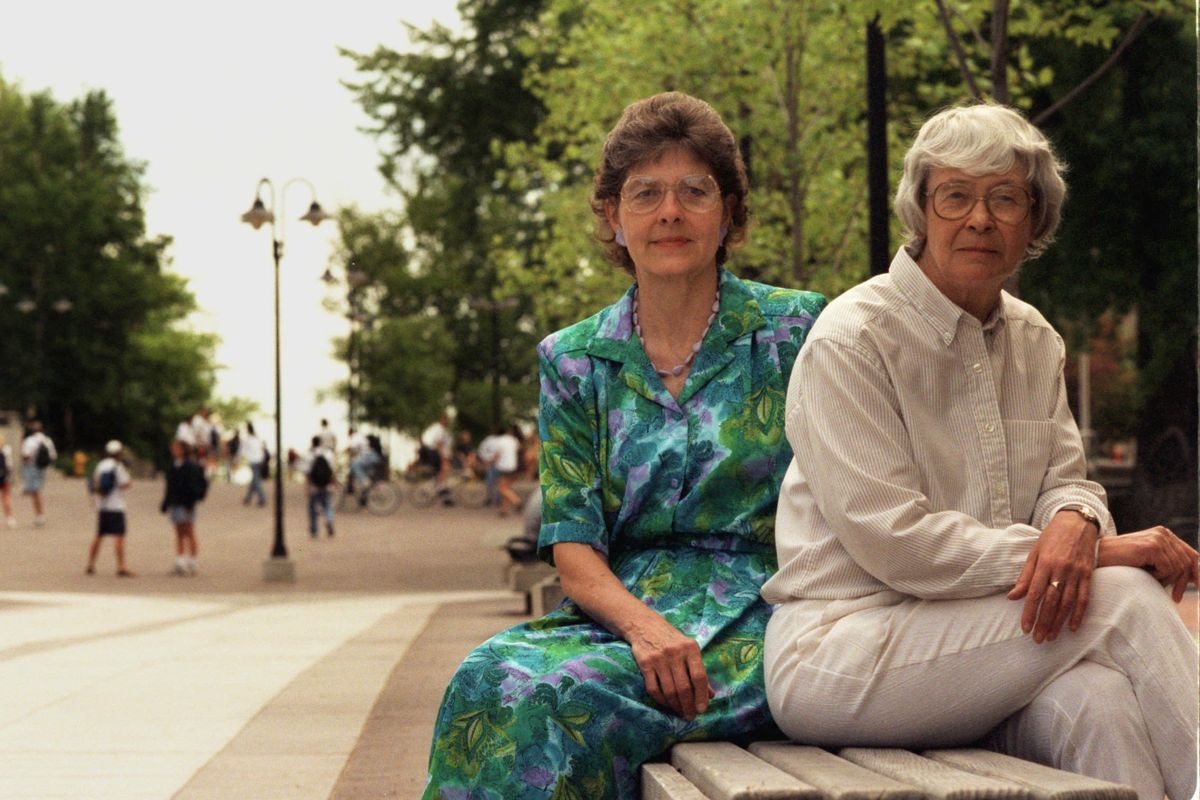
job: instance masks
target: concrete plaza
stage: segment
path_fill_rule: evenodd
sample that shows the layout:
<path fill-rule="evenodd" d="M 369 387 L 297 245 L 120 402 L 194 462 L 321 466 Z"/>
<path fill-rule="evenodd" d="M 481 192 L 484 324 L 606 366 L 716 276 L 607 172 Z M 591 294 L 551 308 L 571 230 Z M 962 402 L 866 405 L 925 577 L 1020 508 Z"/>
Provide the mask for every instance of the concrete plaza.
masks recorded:
<path fill-rule="evenodd" d="M 285 538 L 298 575 L 295 584 L 265 584 L 261 572 L 273 540 L 272 508 L 243 507 L 240 487 L 217 482 L 199 512 L 200 573 L 195 577 L 174 576 L 174 531 L 158 510 L 161 482 L 137 482 L 129 494 L 128 566 L 137 576 L 118 578 L 109 541 L 103 544 L 95 575 L 84 575 L 86 552 L 94 531 L 95 513 L 81 480 L 54 478 L 47 484 L 47 526 L 34 528 L 28 499 L 13 495 L 19 527 L 0 529 L 0 798 L 234 798 L 416 797 L 423 781 L 432 719 L 447 678 L 467 650 L 492 632 L 524 619 L 522 599 L 502 587 L 503 540 L 519 531 L 519 519 L 499 520 L 494 511 L 402 506 L 395 515 L 374 518 L 363 511 L 339 515 L 334 538 L 309 539 L 301 486 L 287 486 Z"/>
<path fill-rule="evenodd" d="M 289 485 L 286 512 L 287 544 L 298 574 L 295 584 L 263 584 L 261 563 L 271 550 L 272 509 L 242 506 L 240 487 L 217 483 L 199 512 L 200 571 L 196 577 L 174 577 L 172 528 L 157 509 L 163 487 L 157 482 L 138 482 L 129 494 L 128 562 L 137 577 L 117 578 L 110 544 L 105 543 L 95 576 L 83 572 L 96 517 L 80 480 L 55 478 L 47 488 L 48 525 L 35 529 L 27 499 L 14 495 L 20 526 L 0 529 L 0 797 L 116 800 L 226 798 L 415 798 L 422 787 L 432 721 L 446 681 L 467 650 L 493 632 L 524 619 L 522 598 L 503 589 L 504 539 L 520 531 L 519 519 L 499 519 L 492 511 L 407 506 L 387 518 L 356 512 L 339 515 L 335 538 L 309 539 L 301 486 Z M 1196 636 L 1197 596 L 1191 591 L 1180 611 Z"/>

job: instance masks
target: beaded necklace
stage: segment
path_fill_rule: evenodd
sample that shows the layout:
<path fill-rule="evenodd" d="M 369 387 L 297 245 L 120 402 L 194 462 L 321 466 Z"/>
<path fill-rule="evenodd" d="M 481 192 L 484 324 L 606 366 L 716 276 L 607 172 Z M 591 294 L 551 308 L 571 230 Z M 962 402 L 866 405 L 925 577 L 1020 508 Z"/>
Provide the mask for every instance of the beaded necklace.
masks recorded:
<path fill-rule="evenodd" d="M 651 365 L 660 377 L 679 376 L 695 359 L 714 321 L 719 310 L 720 289 L 718 285 L 706 326 L 685 360 L 668 370 L 660 369 L 651 359 Z M 649 359 L 648 349 L 642 334 L 638 313 L 638 292 L 635 288 L 632 307 L 633 326 L 641 344 Z"/>

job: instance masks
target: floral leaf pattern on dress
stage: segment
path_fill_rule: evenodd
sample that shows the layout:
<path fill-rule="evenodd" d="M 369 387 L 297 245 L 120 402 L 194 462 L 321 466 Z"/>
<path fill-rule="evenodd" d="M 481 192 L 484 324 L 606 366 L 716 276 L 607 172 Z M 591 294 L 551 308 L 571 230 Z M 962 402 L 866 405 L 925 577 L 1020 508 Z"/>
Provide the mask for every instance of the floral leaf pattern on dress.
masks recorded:
<path fill-rule="evenodd" d="M 773 532 L 778 488 L 792 456 L 784 434 L 783 406 L 791 366 L 824 300 L 818 295 L 744 281 L 720 270 L 721 308 L 677 401 L 667 393 L 631 329 L 632 291 L 594 316 L 548 337 L 539 345 L 542 512 L 540 555 L 549 561 L 556 542 L 587 543 L 603 554 L 624 586 L 699 644 L 714 695 L 707 711 L 688 722 L 650 699 L 628 644 L 594 622 L 569 600 L 547 615 L 499 633 L 468 656 L 447 689 L 435 726 L 425 800 L 598 800 L 637 797 L 639 766 L 679 741 L 724 738 L 752 733 L 771 722 L 763 688 L 762 641 L 770 611 L 758 592 L 776 568 Z"/>

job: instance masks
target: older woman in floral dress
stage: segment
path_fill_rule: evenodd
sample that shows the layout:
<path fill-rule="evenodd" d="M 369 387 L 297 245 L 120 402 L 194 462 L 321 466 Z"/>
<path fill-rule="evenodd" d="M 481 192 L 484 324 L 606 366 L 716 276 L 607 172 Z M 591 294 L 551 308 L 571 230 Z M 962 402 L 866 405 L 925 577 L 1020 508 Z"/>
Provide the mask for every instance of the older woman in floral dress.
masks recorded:
<path fill-rule="evenodd" d="M 676 742 L 750 735 L 770 722 L 763 685 L 762 642 L 769 611 L 758 590 L 776 568 L 772 528 L 779 483 L 792 455 L 783 432 L 783 405 L 788 376 L 809 328 L 824 302 L 820 296 L 741 280 L 722 268 L 730 248 L 745 238 L 747 181 L 735 138 L 709 105 L 681 93 L 665 93 L 631 105 L 607 138 L 592 197 L 599 235 L 612 259 L 635 277 L 635 283 L 616 304 L 547 338 L 540 346 L 543 519 L 539 551 L 558 568 L 568 602 L 541 619 L 503 631 L 468 655 L 447 690 L 435 729 L 425 798 L 636 798 L 638 767 Z"/>

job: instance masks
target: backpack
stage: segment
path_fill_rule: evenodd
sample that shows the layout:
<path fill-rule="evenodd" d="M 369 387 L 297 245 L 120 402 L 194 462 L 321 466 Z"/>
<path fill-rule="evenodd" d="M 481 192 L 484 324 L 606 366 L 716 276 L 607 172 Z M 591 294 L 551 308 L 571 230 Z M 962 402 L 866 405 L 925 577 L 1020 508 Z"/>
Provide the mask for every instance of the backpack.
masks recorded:
<path fill-rule="evenodd" d="M 208 481 L 203 469 L 197 465 L 197 469 L 193 470 L 193 493 L 196 501 L 200 501 L 205 499 L 207 495 L 208 485 Z"/>
<path fill-rule="evenodd" d="M 9 472 L 7 461 L 7 457 L 1 449 L 0 451 L 0 484 L 7 483 Z"/>
<path fill-rule="evenodd" d="M 101 472 L 98 483 L 98 492 L 103 497 L 109 496 L 117 486 L 117 470 L 115 466 Z"/>
<path fill-rule="evenodd" d="M 35 466 L 39 469 L 45 469 L 50 465 L 52 460 L 49 449 L 45 441 L 41 441 L 35 454 L 34 461 Z"/>
<path fill-rule="evenodd" d="M 265 480 L 271 477 L 271 457 L 270 452 L 264 445 L 264 458 L 261 464 L 261 479 Z"/>
<path fill-rule="evenodd" d="M 327 459 L 322 455 L 317 455 L 314 459 L 309 471 L 309 479 L 312 484 L 320 489 L 326 487 L 333 481 L 333 471 Z"/>

